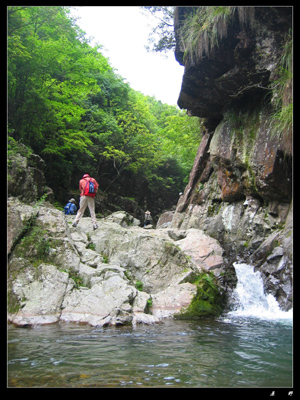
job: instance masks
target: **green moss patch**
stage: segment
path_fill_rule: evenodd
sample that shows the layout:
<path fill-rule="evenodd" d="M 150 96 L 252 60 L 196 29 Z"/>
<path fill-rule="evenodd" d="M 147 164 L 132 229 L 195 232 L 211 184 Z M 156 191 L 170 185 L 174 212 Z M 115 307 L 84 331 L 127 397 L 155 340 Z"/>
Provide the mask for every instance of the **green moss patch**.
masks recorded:
<path fill-rule="evenodd" d="M 197 292 L 192 301 L 188 307 L 182 310 L 173 317 L 179 319 L 197 319 L 205 317 L 213 317 L 218 316 L 222 313 L 225 303 L 225 295 L 217 283 L 215 276 L 211 273 L 204 272 L 197 276 L 197 277 L 193 283 L 197 285 Z"/>

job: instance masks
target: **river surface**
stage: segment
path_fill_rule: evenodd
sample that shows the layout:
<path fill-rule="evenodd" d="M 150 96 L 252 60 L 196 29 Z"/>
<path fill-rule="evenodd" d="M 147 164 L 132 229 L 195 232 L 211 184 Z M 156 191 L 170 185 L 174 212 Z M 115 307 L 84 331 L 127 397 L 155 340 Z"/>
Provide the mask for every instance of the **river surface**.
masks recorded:
<path fill-rule="evenodd" d="M 111 327 L 99 329 L 72 324 L 58 324 L 27 329 L 8 326 L 8 387 L 194 387 L 292 387 L 292 324 L 287 320 L 264 321 L 250 318 L 228 318 L 217 320 L 187 321 L 166 320 L 161 324 L 148 326 L 142 325 L 135 327 Z"/>
<path fill-rule="evenodd" d="M 284 313 L 280 311 L 274 298 L 267 297 L 260 300 L 261 307 L 250 301 L 249 296 L 243 300 L 244 293 L 239 286 L 241 294 L 235 294 L 236 309 L 220 318 L 194 321 L 183 321 L 168 319 L 159 324 L 151 325 L 138 325 L 134 327 L 116 327 L 98 328 L 85 325 L 69 324 L 58 324 L 28 328 L 18 328 L 8 324 L 8 345 L 7 349 L 8 367 L 8 387 L 80 387 L 87 388 L 127 387 L 230 388 L 293 388 L 293 375 L 292 312 Z M 252 274 L 241 267 L 239 281 L 243 281 L 244 272 Z M 255 282 L 256 287 L 261 283 Z"/>

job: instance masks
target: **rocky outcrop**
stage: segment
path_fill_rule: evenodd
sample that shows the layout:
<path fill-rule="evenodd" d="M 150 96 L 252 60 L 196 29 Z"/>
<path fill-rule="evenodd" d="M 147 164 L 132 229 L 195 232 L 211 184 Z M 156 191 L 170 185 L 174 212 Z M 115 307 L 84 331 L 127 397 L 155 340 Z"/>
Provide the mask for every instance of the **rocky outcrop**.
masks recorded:
<path fill-rule="evenodd" d="M 175 13 L 176 58 L 185 68 L 178 105 L 188 110 L 189 114 L 207 118 L 204 122 L 206 126 L 190 176 L 188 184 L 178 202 L 170 227 L 185 229 L 197 228 L 219 241 L 225 252 L 222 259 L 229 268 L 235 260 L 251 263 L 262 272 L 266 290 L 274 294 L 283 309 L 289 310 L 292 306 L 292 142 L 290 129 L 279 127 L 274 118 L 274 109 L 267 89 L 269 84 L 275 80 L 286 37 L 291 26 L 291 8 L 261 7 L 254 7 L 254 18 L 250 24 L 241 24 L 236 13 L 228 27 L 227 34 L 211 52 L 193 60 L 184 59 L 184 50 L 180 36 L 180 29 L 187 15 L 192 12 L 194 8 L 178 7 Z"/>
<path fill-rule="evenodd" d="M 222 119 L 227 106 L 233 99 L 238 100 L 242 99 L 246 93 L 252 97 L 257 94 L 260 96 L 269 82 L 270 75 L 274 74 L 278 60 L 282 53 L 282 46 L 285 34 L 292 28 L 292 7 L 239 7 L 246 9 L 242 23 L 238 7 L 225 28 L 223 23 L 223 35 L 219 32 L 218 45 L 211 47 L 210 51 L 205 51 L 197 57 L 197 53 L 192 59 L 186 56 L 186 48 L 180 30 L 185 20 L 191 16 L 198 7 L 176 7 L 174 21 L 176 42 L 175 55 L 178 62 L 185 67 L 182 85 L 178 101 L 179 107 L 187 109 L 193 115 L 217 121 Z M 199 41 L 193 45 L 195 49 L 202 47 L 201 39 L 199 35 Z M 213 32 L 208 32 L 206 37 L 213 36 Z M 224 13 L 223 20 L 229 19 Z M 222 28 L 216 25 L 212 29 Z M 206 25 L 210 24 L 206 20 Z"/>
<path fill-rule="evenodd" d="M 23 202 L 30 203 L 34 202 L 46 194 L 48 201 L 52 202 L 54 198 L 53 192 L 51 188 L 47 186 L 44 174 L 45 162 L 41 157 L 36 154 L 29 154 L 25 147 L 21 144 L 18 144 L 18 152 L 13 152 L 8 154 L 8 196 L 12 196 L 20 198 Z"/>
<path fill-rule="evenodd" d="M 7 203 L 7 222 L 8 220 L 7 229 L 7 254 L 10 255 L 11 251 L 16 244 L 25 234 L 27 230 L 30 226 L 32 222 L 37 215 L 37 209 L 35 209 L 31 206 L 24 204 L 12 197 L 9 197 Z"/>
<path fill-rule="evenodd" d="M 142 209 L 134 199 L 130 198 L 123 197 L 112 193 L 103 192 L 99 192 L 95 198 L 95 209 L 96 213 L 103 215 L 107 215 L 109 213 L 115 213 L 119 211 L 125 211 L 136 219 L 141 221 L 140 226 L 142 226 L 144 221 L 145 210 Z M 75 198 L 78 194 L 76 192 Z"/>
<path fill-rule="evenodd" d="M 293 225 L 292 220 L 293 210 L 291 204 L 280 204 L 276 211 L 277 202 L 265 205 L 255 198 L 249 196 L 244 200 L 230 203 L 226 202 L 214 203 L 208 201 L 202 204 L 190 204 L 186 212 L 177 213 L 172 222 L 172 226 L 178 226 L 188 231 L 192 228 L 200 229 L 208 235 L 218 240 L 224 252 L 222 256 L 224 265 L 228 268 L 236 261 L 252 264 L 262 273 L 266 291 L 274 295 L 283 309 L 287 310 L 292 307 L 293 281 L 293 253 L 292 249 L 293 243 Z"/>
<path fill-rule="evenodd" d="M 159 216 L 156 227 L 159 228 L 163 228 L 168 227 L 171 223 L 174 216 L 175 211 L 166 211 Z"/>
<path fill-rule="evenodd" d="M 21 326 L 52 323 L 60 321 L 83 323 L 100 326 L 121 324 L 154 323 L 165 317 L 169 317 L 189 305 L 197 291 L 197 285 L 193 283 L 198 275 L 204 271 L 214 271 L 215 277 L 220 277 L 222 270 L 222 250 L 217 241 L 206 236 L 198 230 L 188 232 L 176 229 L 168 229 L 146 230 L 139 227 L 139 221 L 125 212 L 117 212 L 104 219 L 98 220 L 99 228 L 94 232 L 90 218 L 82 218 L 77 228 L 71 227 L 73 216 L 66 216 L 49 203 L 41 203 L 34 206 L 26 205 L 16 198 L 9 198 L 9 213 L 17 217 L 9 219 L 10 245 L 8 268 L 8 318 L 10 322 Z M 197 243 L 199 252 L 195 255 L 192 243 L 200 241 L 204 244 Z M 225 292 L 220 280 L 219 291 Z M 21 224 L 22 228 L 16 228 Z"/>

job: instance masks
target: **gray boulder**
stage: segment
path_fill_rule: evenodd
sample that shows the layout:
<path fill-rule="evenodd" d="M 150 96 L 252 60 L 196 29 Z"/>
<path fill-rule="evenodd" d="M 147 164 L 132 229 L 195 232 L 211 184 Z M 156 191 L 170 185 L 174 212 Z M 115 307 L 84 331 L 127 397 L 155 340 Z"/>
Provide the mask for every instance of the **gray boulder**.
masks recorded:
<path fill-rule="evenodd" d="M 8 268 L 8 320 L 17 325 L 47 324 L 61 321 L 68 322 L 85 323 L 95 326 L 116 325 L 121 324 L 156 323 L 162 318 L 169 317 L 182 308 L 188 306 L 196 292 L 196 286 L 191 283 L 197 274 L 204 268 L 208 269 L 221 263 L 222 251 L 216 240 L 208 237 L 201 231 L 192 230 L 188 232 L 172 229 L 145 230 L 138 226 L 138 221 L 125 212 L 117 212 L 107 218 L 98 220 L 98 229 L 94 231 L 90 218 L 82 218 L 77 228 L 72 227 L 73 217 L 65 215 L 48 203 L 32 206 L 25 205 L 15 198 L 9 198 L 9 212 L 16 218 L 10 218 L 8 225 L 10 234 Z M 31 226 L 23 232 L 18 226 L 23 220 L 25 224 L 32 217 Z"/>

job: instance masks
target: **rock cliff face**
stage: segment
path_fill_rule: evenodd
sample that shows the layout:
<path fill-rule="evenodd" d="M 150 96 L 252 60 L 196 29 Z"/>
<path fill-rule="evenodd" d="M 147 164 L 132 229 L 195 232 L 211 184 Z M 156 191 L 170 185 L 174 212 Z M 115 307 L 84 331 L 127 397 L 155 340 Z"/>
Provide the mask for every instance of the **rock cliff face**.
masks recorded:
<path fill-rule="evenodd" d="M 174 15 L 175 36 L 176 40 L 175 56 L 178 62 L 186 67 L 178 102 L 179 106 L 187 109 L 194 115 L 201 117 L 221 120 L 228 105 L 234 99 L 242 99 L 245 94 L 249 95 L 260 94 L 268 83 L 275 71 L 278 60 L 282 54 L 282 46 L 286 35 L 292 27 L 292 7 L 239 7 L 246 9 L 251 9 L 252 11 L 245 23 L 241 23 L 238 10 L 232 15 L 228 24 L 226 35 L 218 39 L 219 44 L 212 49 L 201 54 L 197 62 L 197 56 L 189 60 L 185 56 L 185 46 L 180 29 L 186 19 L 190 17 L 198 7 L 176 7 Z M 212 36 L 213 32 L 209 32 L 207 36 Z M 215 29 L 220 28 L 216 24 Z M 197 48 L 196 42 L 193 47 Z"/>
<path fill-rule="evenodd" d="M 18 144 L 19 148 L 19 152 L 13 152 L 12 154 L 8 154 L 8 195 L 20 198 L 22 200 L 27 203 L 31 203 L 36 201 L 45 194 L 47 198 L 51 203 L 54 199 L 53 191 L 50 187 L 46 186 L 46 180 L 44 174 L 45 167 L 45 162 L 41 157 L 36 154 L 28 154 L 28 151 L 23 144 Z"/>
<path fill-rule="evenodd" d="M 188 110 L 190 114 L 205 118 L 206 131 L 203 135 L 187 187 L 179 200 L 171 226 L 183 229 L 196 228 L 217 239 L 226 251 L 225 262 L 229 265 L 238 260 L 254 264 L 263 274 L 266 290 L 275 295 L 284 309 L 289 309 L 292 304 L 292 140 L 291 130 L 281 129 L 274 123 L 272 103 L 266 95 L 268 86 L 274 79 L 282 52 L 285 37 L 291 27 L 291 8 L 255 7 L 255 16 L 251 26 L 241 25 L 236 15 L 228 29 L 227 35 L 209 55 L 204 55 L 196 61 L 186 61 L 181 91 L 177 105 Z M 175 13 L 176 59 L 183 65 L 184 54 L 180 37 L 180 28 L 188 14 L 192 12 L 192 8 L 178 7 Z"/>

